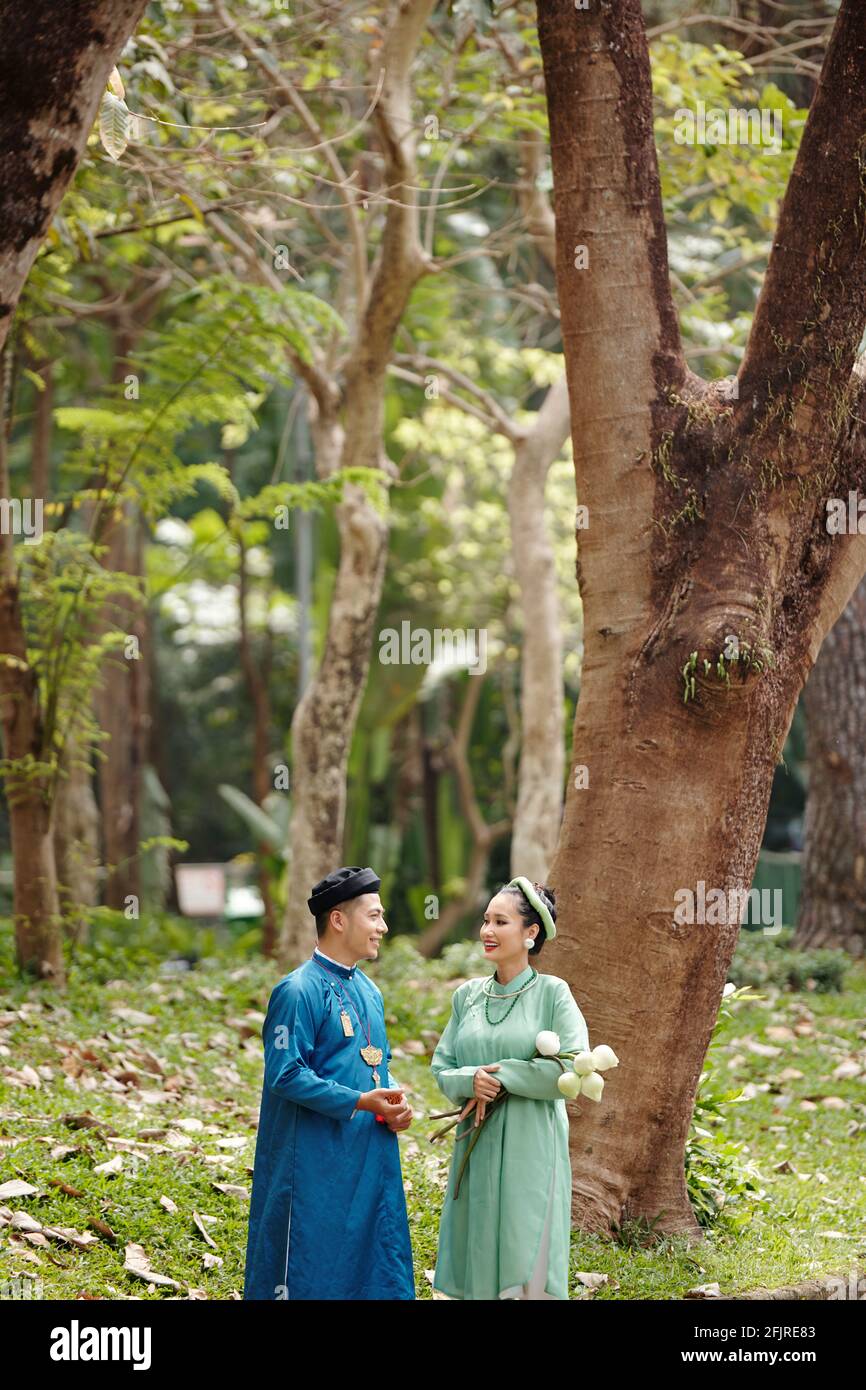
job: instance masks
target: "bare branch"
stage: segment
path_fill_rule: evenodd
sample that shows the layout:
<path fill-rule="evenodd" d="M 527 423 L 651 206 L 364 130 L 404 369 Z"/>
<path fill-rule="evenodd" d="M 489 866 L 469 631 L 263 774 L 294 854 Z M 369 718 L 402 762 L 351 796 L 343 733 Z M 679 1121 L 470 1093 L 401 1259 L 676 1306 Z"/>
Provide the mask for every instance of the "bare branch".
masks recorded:
<path fill-rule="evenodd" d="M 316 142 L 315 148 L 321 150 L 334 176 L 342 198 L 354 250 L 355 282 L 358 308 L 364 303 L 366 291 L 367 261 L 366 242 L 356 203 L 357 195 L 348 186 L 351 181 L 331 142 L 326 140 L 318 122 L 305 101 L 267 50 L 254 43 L 244 29 L 229 18 L 223 0 L 215 0 L 216 11 L 221 21 L 264 72 L 269 76 L 275 87 L 295 111 Z"/>
<path fill-rule="evenodd" d="M 538 180 L 544 163 L 545 143 L 540 132 L 533 132 L 521 144 L 523 176 L 518 187 L 518 194 L 528 233 L 538 247 L 550 267 L 555 271 L 556 260 L 555 221 L 553 210 L 547 195 L 538 186 Z"/>
<path fill-rule="evenodd" d="M 397 354 L 394 361 L 401 367 L 412 368 L 419 373 L 432 373 L 444 376 L 457 387 L 473 396 L 483 408 L 483 416 L 491 428 L 513 442 L 525 437 L 526 430 L 515 423 L 502 408 L 491 394 L 479 386 L 462 372 L 448 364 L 425 354 Z M 455 403 L 480 417 L 479 412 L 468 409 L 467 404 L 458 398 Z"/>
<path fill-rule="evenodd" d="M 382 92 L 374 114 L 384 153 L 386 185 L 393 200 L 388 205 L 383 233 L 366 304 L 357 324 L 354 342 L 346 368 L 346 440 L 353 462 L 374 466 L 381 461 L 383 394 L 380 389 L 393 348 L 394 336 L 414 286 L 422 274 L 433 267 L 424 255 L 419 239 L 419 212 L 413 196 L 405 197 L 416 181 L 411 102 L 410 69 L 435 0 L 395 0 L 381 52 L 374 58 L 372 78 L 375 84 L 382 78 Z"/>

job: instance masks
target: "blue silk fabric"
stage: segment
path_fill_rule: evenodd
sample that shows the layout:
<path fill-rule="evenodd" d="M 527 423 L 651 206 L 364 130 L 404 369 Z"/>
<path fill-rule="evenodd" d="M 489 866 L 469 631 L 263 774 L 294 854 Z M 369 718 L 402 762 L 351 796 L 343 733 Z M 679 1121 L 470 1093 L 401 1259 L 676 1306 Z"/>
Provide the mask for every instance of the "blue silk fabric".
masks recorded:
<path fill-rule="evenodd" d="M 244 1291 L 244 1300 L 412 1300 L 415 1296 L 411 1247 L 397 1135 L 371 1113 L 354 1109 L 361 1093 L 375 1087 L 371 1068 L 360 1055 L 369 1022 L 372 1045 L 382 1049 L 379 1086 L 388 1087 L 388 1049 L 382 993 L 362 971 L 314 956 L 273 987 L 262 1032 L 265 1069 L 252 1187 Z M 347 1000 L 355 1036 L 344 1036 L 338 988 Z"/>

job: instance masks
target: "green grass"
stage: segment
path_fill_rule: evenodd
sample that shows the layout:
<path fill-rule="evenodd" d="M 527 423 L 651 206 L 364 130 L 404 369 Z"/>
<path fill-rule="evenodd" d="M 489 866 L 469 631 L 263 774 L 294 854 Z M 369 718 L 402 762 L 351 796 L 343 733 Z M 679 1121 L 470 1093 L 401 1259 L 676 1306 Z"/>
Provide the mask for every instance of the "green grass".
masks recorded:
<path fill-rule="evenodd" d="M 208 938 L 209 957 L 185 975 L 160 972 L 160 953 L 186 949 L 201 933 L 167 921 L 139 931 L 135 950 L 108 921 L 96 933 L 97 945 L 75 954 L 66 993 L 14 980 L 7 923 L 0 937 L 0 968 L 7 982 L 0 1004 L 0 1141 L 0 1183 L 19 1177 L 38 1191 L 5 1203 L 43 1223 L 98 1235 L 86 1250 L 51 1240 L 46 1247 L 2 1234 L 0 1283 L 26 1273 L 42 1280 L 42 1297 L 186 1297 L 191 1289 L 211 1299 L 238 1297 L 242 1289 L 248 1203 L 244 1197 L 220 1193 L 214 1182 L 250 1188 L 261 1080 L 260 1019 L 279 971 L 225 939 Z M 866 1112 L 866 967 L 851 964 L 843 992 L 785 992 L 773 983 L 759 985 L 764 999 L 735 1003 L 711 1063 L 718 1089 L 747 1087 L 744 1099 L 725 1108 L 723 1130 L 757 1169 L 767 1200 L 740 1229 L 718 1223 L 697 1249 L 672 1238 L 643 1249 L 636 1231 L 628 1247 L 575 1232 L 572 1247 L 572 1297 L 582 1293 L 577 1271 L 608 1274 L 595 1298 L 677 1298 L 694 1285 L 718 1281 L 724 1294 L 800 1281 L 817 1273 L 843 1273 L 866 1266 L 866 1180 L 863 1161 Z M 405 940 L 396 940 L 371 971 L 385 992 L 394 1074 L 412 1098 L 416 1123 L 400 1140 L 420 1298 L 428 1298 L 451 1145 L 429 1145 L 430 1111 L 451 1108 L 430 1078 L 429 1055 L 447 1017 L 456 980 L 485 970 L 475 945 L 453 946 L 439 963 L 423 964 Z M 154 1271 L 178 1281 L 180 1288 L 152 1288 L 122 1268 L 127 1244 L 142 1245 Z M 112 1144 L 107 1126 L 131 1141 L 149 1128 L 167 1131 L 161 1139 L 141 1139 L 134 1154 Z M 833 1079 L 834 1068 L 849 1057 L 860 1058 L 862 1079 Z M 103 1129 L 71 1129 L 63 1117 L 91 1111 Z M 122 1153 L 121 1172 L 99 1175 L 93 1169 Z M 87 1226 L 92 1218 L 107 1224 L 117 1237 L 115 1244 Z M 15 1084 L 14 1074 L 34 1068 L 41 1085 Z M 216 1248 L 208 1246 L 192 1215 L 216 1218 L 203 1223 Z M 750 1051 L 748 1041 L 781 1049 L 772 1057 Z M 151 1015 L 152 1023 L 125 1019 L 118 1008 Z M 826 1096 L 840 1097 L 847 1108 L 834 1110 L 821 1103 Z M 163 1072 L 148 1072 L 145 1052 L 156 1058 Z M 791 1028 L 794 1037 L 767 1034 L 767 1029 Z M 51 1155 L 58 1145 L 75 1146 L 65 1157 Z M 170 1197 L 178 1211 L 166 1211 L 159 1198 Z M 217 1256 L 223 1262 L 207 1267 L 204 1256 Z M 774 1171 L 786 1159 L 793 1172 Z M 82 1194 L 63 1193 L 58 1181 Z"/>

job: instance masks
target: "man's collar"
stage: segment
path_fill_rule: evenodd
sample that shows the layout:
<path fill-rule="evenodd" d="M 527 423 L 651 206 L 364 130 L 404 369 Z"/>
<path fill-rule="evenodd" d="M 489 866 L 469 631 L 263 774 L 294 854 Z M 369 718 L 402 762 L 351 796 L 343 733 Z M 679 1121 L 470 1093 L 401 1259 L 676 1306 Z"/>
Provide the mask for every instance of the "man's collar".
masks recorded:
<path fill-rule="evenodd" d="M 317 945 L 314 949 L 314 958 L 320 958 L 323 962 L 327 962 L 326 968 L 330 971 L 339 973 L 344 978 L 352 978 L 357 968 L 357 964 L 350 967 L 327 956 Z"/>

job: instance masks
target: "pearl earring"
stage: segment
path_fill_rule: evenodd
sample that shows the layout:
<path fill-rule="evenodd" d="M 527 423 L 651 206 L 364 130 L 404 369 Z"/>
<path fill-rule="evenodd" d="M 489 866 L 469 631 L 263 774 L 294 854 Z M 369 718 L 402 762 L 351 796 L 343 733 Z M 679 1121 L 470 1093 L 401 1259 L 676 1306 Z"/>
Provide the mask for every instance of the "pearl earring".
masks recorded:
<path fill-rule="evenodd" d="M 534 938 L 526 938 L 525 945 L 527 949 L 531 949 L 534 943 Z"/>

